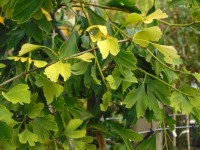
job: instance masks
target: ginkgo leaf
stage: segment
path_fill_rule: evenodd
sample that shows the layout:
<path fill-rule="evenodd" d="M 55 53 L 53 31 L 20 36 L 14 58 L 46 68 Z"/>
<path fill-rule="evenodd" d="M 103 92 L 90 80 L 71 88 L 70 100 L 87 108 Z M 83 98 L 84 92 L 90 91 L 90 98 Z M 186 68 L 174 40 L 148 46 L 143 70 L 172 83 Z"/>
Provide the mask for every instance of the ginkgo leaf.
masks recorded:
<path fill-rule="evenodd" d="M 56 53 L 51 49 L 47 47 L 39 45 L 36 45 L 27 43 L 22 46 L 20 51 L 19 52 L 18 56 L 21 56 L 25 54 L 33 51 L 39 49 L 43 50 L 52 60 L 57 61 L 58 59 L 58 57 Z"/>
<path fill-rule="evenodd" d="M 35 84 L 39 87 L 41 87 L 42 85 L 43 89 L 44 95 L 47 101 L 47 105 L 48 104 L 52 103 L 53 99 L 59 96 L 60 96 L 60 95 L 63 91 L 63 87 L 59 84 L 52 82 L 41 76 L 36 76 L 36 80 Z M 52 88 L 49 88 L 50 87 Z"/>
<path fill-rule="evenodd" d="M 58 80 L 60 74 L 63 78 L 65 82 L 71 75 L 71 65 L 66 63 L 61 63 L 63 62 L 59 61 L 57 62 L 54 64 L 53 64 L 46 68 L 44 73 L 51 81 L 55 82 L 59 81 Z"/>
<path fill-rule="evenodd" d="M 140 31 L 135 34 L 134 33 L 133 40 L 136 44 L 138 44 L 143 47 L 147 47 L 149 45 L 150 41 L 158 42 L 162 35 L 162 33 L 159 27 L 155 26 L 147 28 L 146 28 L 141 31 Z"/>
<path fill-rule="evenodd" d="M 20 60 L 22 62 L 28 62 L 30 65 L 33 61 L 34 66 L 38 67 L 36 68 L 41 68 L 47 65 L 47 62 L 40 60 L 32 60 L 31 58 L 27 57 L 18 57 L 14 56 L 16 57 L 9 57 L 7 58 L 12 60 L 13 59 L 15 61 L 19 61 Z"/>
<path fill-rule="evenodd" d="M 193 75 L 197 80 L 200 84 L 200 73 L 194 73 Z"/>
<path fill-rule="evenodd" d="M 108 36 L 107 35 L 107 30 L 106 26 L 98 25 L 93 25 L 89 27 L 88 27 L 86 31 L 88 31 L 90 35 L 90 37 L 93 43 L 94 42 L 101 41 L 102 37 Z"/>
<path fill-rule="evenodd" d="M 34 66 L 38 67 L 36 68 L 41 68 L 47 65 L 47 62 L 39 60 L 33 60 Z"/>
<path fill-rule="evenodd" d="M 14 104 L 19 103 L 21 104 L 26 103 L 30 103 L 31 101 L 31 92 L 27 89 L 29 89 L 28 85 L 24 84 L 19 84 L 15 86 L 7 92 L 6 93 L 2 92 L 2 94 L 6 99 Z"/>
<path fill-rule="evenodd" d="M 52 20 L 51 16 L 45 9 L 41 8 L 42 13 L 44 14 L 48 21 L 52 21 Z"/>
<path fill-rule="evenodd" d="M 12 127 L 16 124 L 16 121 L 12 119 L 13 114 L 4 106 L 2 105 L 0 105 L 0 121 L 4 122 L 8 125 Z"/>
<path fill-rule="evenodd" d="M 110 102 L 112 98 L 112 93 L 110 91 L 106 91 L 108 92 L 104 93 L 102 98 L 103 102 L 104 103 L 100 104 L 100 107 L 101 111 L 106 111 L 107 110 L 109 105 L 110 105 Z"/>
<path fill-rule="evenodd" d="M 129 24 L 136 24 L 141 21 L 143 20 L 143 18 L 140 14 L 134 13 L 133 13 L 129 15 L 123 25 L 123 27 Z"/>
<path fill-rule="evenodd" d="M 0 23 L 4 25 L 6 25 L 4 23 L 4 19 L 1 15 L 0 18 Z"/>
<path fill-rule="evenodd" d="M 176 110 L 174 111 L 181 111 L 182 109 L 182 113 L 187 114 L 191 113 L 193 107 L 191 103 L 189 103 L 187 99 L 182 94 L 175 91 L 174 91 L 170 98 L 170 103 L 171 101 L 170 106 L 172 107 Z"/>
<path fill-rule="evenodd" d="M 119 47 L 119 45 L 117 39 L 112 37 L 110 37 L 106 39 L 105 40 L 97 42 L 98 47 L 102 55 L 103 59 L 106 59 L 108 56 L 110 52 L 113 56 L 116 56 L 120 50 Z"/>
<path fill-rule="evenodd" d="M 82 120 L 78 119 L 71 119 L 68 124 L 64 133 L 65 133 L 65 135 L 71 138 L 80 138 L 85 137 L 86 133 L 86 130 L 76 130 L 83 122 Z"/>
<path fill-rule="evenodd" d="M 172 46 L 159 45 L 159 44 L 152 43 L 153 46 L 160 52 L 164 55 L 164 60 L 165 62 L 173 65 L 177 65 L 181 64 L 182 61 L 181 61 L 180 57 L 177 53 L 176 49 Z"/>
<path fill-rule="evenodd" d="M 146 17 L 145 17 L 143 21 L 145 22 L 143 23 L 149 24 L 150 23 L 155 19 L 161 19 L 166 18 L 169 16 L 165 13 L 163 13 L 163 11 L 159 9 L 157 9 L 157 10 Z"/>
<path fill-rule="evenodd" d="M 19 141 L 24 144 L 26 144 L 28 142 L 30 146 L 35 146 L 35 142 L 39 141 L 38 140 L 38 136 L 27 129 L 26 128 L 23 132 L 18 135 L 19 137 Z"/>
<path fill-rule="evenodd" d="M 89 53 L 85 53 L 81 55 L 74 57 L 75 58 L 81 59 L 83 61 L 88 62 L 92 62 L 92 59 L 95 58 L 94 55 L 88 52 Z"/>

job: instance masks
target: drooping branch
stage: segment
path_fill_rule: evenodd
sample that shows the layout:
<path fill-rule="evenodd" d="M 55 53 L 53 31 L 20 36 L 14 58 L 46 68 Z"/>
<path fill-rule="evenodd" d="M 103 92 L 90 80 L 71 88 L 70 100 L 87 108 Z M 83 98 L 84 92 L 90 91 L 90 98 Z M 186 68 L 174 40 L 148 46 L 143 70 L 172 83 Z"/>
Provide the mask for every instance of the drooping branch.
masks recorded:
<path fill-rule="evenodd" d="M 41 68 L 35 68 L 28 71 L 23 72 L 15 76 L 14 77 L 7 80 L 0 84 L 0 88 L 5 85 L 21 77 L 36 71 L 40 69 L 43 69 L 57 62 L 58 61 L 53 61 L 55 62 L 52 62 L 46 65 L 45 67 Z M 87 50 L 70 56 L 64 58 L 63 61 L 65 61 L 81 55 L 85 53 L 91 52 L 97 50 L 98 48 L 99 47 L 95 47 L 91 49 L 89 49 Z M 121 40 L 118 41 L 119 43 L 131 41 L 130 40 L 129 38 Z"/>

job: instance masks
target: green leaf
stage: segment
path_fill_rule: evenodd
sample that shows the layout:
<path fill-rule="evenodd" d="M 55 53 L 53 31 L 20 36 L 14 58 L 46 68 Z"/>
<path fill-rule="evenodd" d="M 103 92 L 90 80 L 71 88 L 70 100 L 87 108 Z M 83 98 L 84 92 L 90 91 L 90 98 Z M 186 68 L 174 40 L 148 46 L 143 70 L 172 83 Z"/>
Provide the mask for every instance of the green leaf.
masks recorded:
<path fill-rule="evenodd" d="M 78 53 L 79 51 L 77 44 L 76 38 L 76 34 L 75 33 L 77 32 L 72 32 L 70 36 L 62 45 L 59 50 L 60 54 L 60 59 L 64 59 L 65 58 L 73 55 L 74 54 Z"/>
<path fill-rule="evenodd" d="M 174 91 L 170 98 L 170 106 L 174 108 L 176 112 L 179 111 L 183 110 L 182 111 L 182 113 L 185 114 L 190 114 L 192 110 L 193 107 L 182 94 L 175 91 L 175 93 Z"/>
<path fill-rule="evenodd" d="M 118 88 L 116 84 L 116 81 L 112 75 L 108 75 L 110 76 L 106 77 L 107 82 L 108 80 L 109 85 L 112 90 L 116 90 Z"/>
<path fill-rule="evenodd" d="M 41 76 L 36 76 L 36 78 L 35 76 L 36 80 L 35 84 L 39 87 L 41 87 L 42 85 L 43 89 L 44 95 L 47 101 L 47 104 L 50 104 L 53 100 L 55 98 L 59 97 L 62 92 L 63 92 L 63 87 L 60 85 L 56 83 L 52 82 Z M 52 88 L 49 88 L 50 87 Z"/>
<path fill-rule="evenodd" d="M 152 43 L 153 46 L 160 52 L 164 55 L 164 61 L 167 63 L 174 65 L 178 65 L 182 63 L 182 62 L 179 55 L 177 53 L 176 49 L 172 46 L 159 45 L 159 44 Z"/>
<path fill-rule="evenodd" d="M 143 17 L 139 14 L 136 13 L 132 13 L 129 15 L 128 16 L 124 23 L 122 27 L 123 27 L 129 24 L 136 24 L 140 22 L 141 21 L 143 21 Z"/>
<path fill-rule="evenodd" d="M 166 18 L 169 16 L 167 14 L 162 12 L 162 10 L 158 9 L 157 10 L 146 17 L 145 17 L 143 21 L 144 21 L 144 23 L 148 24 L 153 22 L 154 19 L 161 19 Z"/>
<path fill-rule="evenodd" d="M 39 0 L 28 0 L 30 1 L 22 0 L 17 0 L 15 4 L 14 10 L 12 14 L 12 19 L 15 21 L 19 24 L 21 24 L 29 20 L 34 13 L 39 9 L 40 9 L 41 4 L 42 6 L 43 1 Z"/>
<path fill-rule="evenodd" d="M 160 109 L 159 104 L 157 100 L 156 96 L 150 87 L 148 85 L 147 89 L 147 93 L 149 101 L 149 105 L 148 106 L 150 110 L 153 110 L 154 114 L 156 119 L 161 120 L 163 118 L 162 115 L 162 109 Z"/>
<path fill-rule="evenodd" d="M 197 80 L 200 84 L 200 73 L 195 73 L 193 74 L 192 74 Z"/>
<path fill-rule="evenodd" d="M 88 7 L 85 8 L 87 12 L 89 17 L 88 18 L 91 24 L 94 25 L 105 25 L 106 24 L 106 20 L 99 15 L 91 9 Z"/>
<path fill-rule="evenodd" d="M 44 73 L 51 81 L 56 82 L 58 81 L 59 75 L 61 75 L 63 77 L 64 81 L 68 80 L 71 75 L 71 65 L 67 63 L 63 63 L 60 61 L 56 62 L 56 63 L 51 65 L 45 69 Z"/>
<path fill-rule="evenodd" d="M 108 92 L 104 93 L 102 98 L 103 102 L 104 103 L 100 104 L 100 107 L 101 111 L 106 111 L 107 110 L 111 100 L 112 100 L 112 93 L 110 91 L 106 91 Z"/>
<path fill-rule="evenodd" d="M 44 108 L 44 104 L 42 103 L 31 103 L 27 105 L 25 105 L 24 110 L 24 114 L 28 116 L 33 119 L 34 118 L 38 116 L 43 108 Z"/>
<path fill-rule="evenodd" d="M 156 97 L 156 98 L 164 104 L 167 105 L 169 105 L 169 97 L 171 96 L 170 91 L 168 86 L 157 80 L 155 80 L 147 79 L 146 81 L 148 90 L 150 90 Z"/>
<path fill-rule="evenodd" d="M 103 37 L 106 37 L 108 33 L 107 34 L 107 30 L 106 26 L 98 25 L 93 25 L 89 27 L 85 30 L 89 32 L 91 40 L 93 41 L 91 42 L 96 42 L 101 41 Z"/>
<path fill-rule="evenodd" d="M 96 73 L 96 63 L 93 67 L 92 65 L 91 72 L 91 76 L 95 82 L 96 84 L 101 85 L 101 81 L 97 78 Z"/>
<path fill-rule="evenodd" d="M 71 119 L 68 124 L 64 133 L 65 133 L 65 135 L 71 138 L 80 138 L 85 137 L 86 133 L 86 130 L 76 130 L 79 126 L 80 128 L 80 126 L 83 122 L 82 120 L 78 119 Z"/>
<path fill-rule="evenodd" d="M 81 75 L 85 73 L 88 67 L 88 63 L 83 61 L 79 61 L 78 63 L 74 63 L 72 67 L 72 74 L 77 75 Z"/>
<path fill-rule="evenodd" d="M 119 47 L 117 39 L 115 38 L 109 37 L 111 38 L 108 38 L 105 40 L 97 42 L 97 44 L 99 48 L 100 52 L 102 55 L 103 59 L 106 59 L 108 56 L 110 52 L 113 56 L 116 56 L 120 50 Z"/>
<path fill-rule="evenodd" d="M 42 143 L 44 143 L 48 141 L 49 139 L 49 130 L 54 131 L 58 131 L 58 128 L 54 118 L 52 115 L 47 115 L 44 117 L 39 117 L 34 119 L 33 122 L 33 129 L 34 133 L 38 135 L 38 141 Z"/>
<path fill-rule="evenodd" d="M 8 125 L 12 127 L 16 124 L 16 121 L 12 119 L 13 114 L 4 106 L 2 105 L 0 105 L 0 121 L 4 122 Z"/>
<path fill-rule="evenodd" d="M 20 52 L 19 50 L 19 55 L 17 56 L 21 56 L 25 54 L 33 51 L 38 49 L 42 49 L 52 60 L 57 61 L 58 59 L 58 57 L 56 53 L 51 49 L 47 47 L 39 45 L 36 45 L 27 43 L 22 46 Z"/>
<path fill-rule="evenodd" d="M 114 132 L 115 132 L 119 135 L 124 138 L 130 139 L 131 141 L 138 142 L 142 140 L 143 138 L 144 137 L 140 134 L 139 134 L 131 129 L 121 129 L 119 130 L 114 130 Z"/>
<path fill-rule="evenodd" d="M 136 103 L 137 118 L 141 117 L 139 116 L 143 117 L 145 114 L 145 110 L 147 109 L 148 103 L 148 97 L 147 97 L 144 84 L 142 84 L 138 89 L 134 90 L 127 94 L 127 95 L 124 101 L 123 100 L 123 104 L 127 105 L 126 106 L 126 108 L 130 108 Z"/>
<path fill-rule="evenodd" d="M 187 95 L 194 96 L 195 97 L 199 95 L 199 90 L 195 88 L 192 87 L 184 82 L 181 81 L 180 84 L 179 90 L 183 92 L 184 93 L 189 94 Z"/>
<path fill-rule="evenodd" d="M 116 57 L 113 57 L 113 58 L 115 62 L 121 70 L 124 70 L 123 67 L 133 70 L 134 70 L 138 67 L 136 67 L 137 60 L 132 52 L 126 51 L 120 51 Z"/>
<path fill-rule="evenodd" d="M 5 93 L 6 92 L 2 92 L 3 97 L 6 98 L 6 99 L 14 104 L 19 103 L 23 105 L 23 103 L 30 103 L 31 101 L 31 92 L 27 89 L 29 89 L 28 85 L 24 84 L 19 84 L 15 86 L 7 92 Z"/>
<path fill-rule="evenodd" d="M 9 150 L 13 150 L 17 148 L 15 146 L 14 148 L 13 139 L 13 128 L 9 126 L 2 122 L 0 122 L 0 132 L 1 130 L 0 135 L 0 148 L 2 149 Z"/>
<path fill-rule="evenodd" d="M 92 59 L 95 58 L 94 55 L 88 52 L 89 53 L 85 53 L 81 55 L 74 57 L 75 58 L 81 59 L 83 61 L 88 62 L 92 62 Z"/>
<path fill-rule="evenodd" d="M 38 136 L 27 129 L 26 128 L 23 132 L 18 135 L 19 136 L 19 140 L 22 144 L 26 144 L 28 142 L 30 146 L 35 146 L 35 142 L 39 141 L 38 140 Z"/>
<path fill-rule="evenodd" d="M 156 142 L 156 135 L 153 135 L 153 136 L 142 142 L 136 147 L 136 150 L 153 150 L 157 149 Z"/>
<path fill-rule="evenodd" d="M 134 33 L 133 40 L 136 44 L 138 44 L 143 47 L 147 47 L 149 45 L 150 41 L 158 42 L 162 35 L 162 33 L 159 27 L 155 26 L 147 28 L 146 28 L 141 31 L 140 31 L 135 34 Z"/>

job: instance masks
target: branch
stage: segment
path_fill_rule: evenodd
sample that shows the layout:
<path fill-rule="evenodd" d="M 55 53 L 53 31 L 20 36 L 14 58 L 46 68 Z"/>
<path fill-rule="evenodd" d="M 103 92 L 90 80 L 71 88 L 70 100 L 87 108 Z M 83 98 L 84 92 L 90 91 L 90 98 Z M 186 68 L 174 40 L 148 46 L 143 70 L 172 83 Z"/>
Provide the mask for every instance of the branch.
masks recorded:
<path fill-rule="evenodd" d="M 128 14 L 129 11 L 125 9 L 121 9 L 119 8 L 106 6 L 100 5 L 95 4 L 86 2 L 82 2 L 74 0 L 73 0 L 70 2 L 78 3 L 82 4 L 81 3 L 87 6 L 92 6 L 104 9 L 113 10 L 127 12 Z M 72 5 L 72 7 L 83 7 L 80 5 Z M 65 4 L 62 6 L 67 6 Z"/>
<path fill-rule="evenodd" d="M 0 88 L 5 85 L 21 77 L 31 73 L 32 72 L 36 71 L 40 69 L 43 69 L 41 68 L 35 68 L 33 69 L 32 69 L 28 71 L 23 72 L 15 76 L 14 77 L 7 80 L 0 84 Z M 78 56 L 88 52 L 90 52 L 94 51 L 98 49 L 98 47 L 94 47 L 94 48 L 78 53 L 64 58 L 63 61 L 65 61 L 69 59 L 71 59 Z M 120 43 L 130 41 L 130 38 L 126 38 L 128 39 L 119 40 L 118 43 Z M 53 61 L 55 62 L 52 62 L 48 64 L 44 67 L 42 68 L 45 68 L 57 62 L 58 61 Z"/>
<path fill-rule="evenodd" d="M 159 22 L 167 25 L 171 27 L 189 27 L 193 25 L 200 23 L 198 22 L 194 22 L 186 24 L 173 24 L 166 22 L 162 20 L 158 20 Z"/>

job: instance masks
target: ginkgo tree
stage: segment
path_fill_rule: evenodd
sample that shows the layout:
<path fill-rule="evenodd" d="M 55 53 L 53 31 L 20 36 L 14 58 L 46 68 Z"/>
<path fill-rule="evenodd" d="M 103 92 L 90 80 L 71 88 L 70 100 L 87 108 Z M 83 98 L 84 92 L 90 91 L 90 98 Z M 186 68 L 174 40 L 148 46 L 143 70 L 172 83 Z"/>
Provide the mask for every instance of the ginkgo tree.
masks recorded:
<path fill-rule="evenodd" d="M 170 24 L 164 21 L 169 15 L 160 9 L 155 0 L 153 5 L 147 13 L 143 12 L 134 0 L 112 0 L 95 3 L 91 3 L 83 0 L 79 1 L 69 0 L 0 0 L 0 7 L 0 48 L 1 52 L 0 71 L 0 149 L 12 150 L 17 149 L 73 149 L 77 150 L 85 149 L 89 150 L 102 149 L 139 149 L 155 149 L 155 134 L 146 139 L 131 127 L 141 118 L 147 118 L 148 122 L 157 121 L 162 128 L 168 125 L 173 128 L 175 123 L 169 115 L 167 109 L 192 116 L 200 124 L 200 98 L 198 89 L 191 86 L 190 81 L 184 80 L 189 76 L 198 84 L 200 80 L 200 74 L 196 72 L 191 72 L 184 67 L 180 67 L 183 63 L 182 59 L 173 45 L 164 44 L 165 34 L 161 25 L 167 25 L 177 27 L 186 27 L 199 25 L 200 13 L 193 13 L 193 22 L 188 24 Z M 199 1 L 195 0 L 190 2 L 181 0 L 182 5 L 190 4 L 192 11 L 200 10 Z M 112 21 L 112 15 L 116 12 L 123 12 L 124 20 L 116 19 Z M 169 6 L 173 7 L 177 2 L 172 0 Z M 111 118 L 122 118 L 116 120 Z"/>

